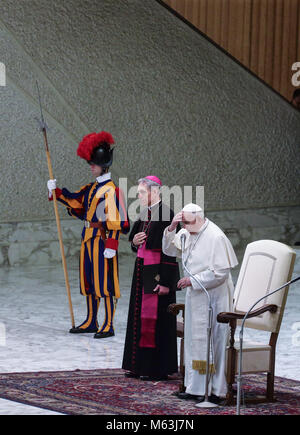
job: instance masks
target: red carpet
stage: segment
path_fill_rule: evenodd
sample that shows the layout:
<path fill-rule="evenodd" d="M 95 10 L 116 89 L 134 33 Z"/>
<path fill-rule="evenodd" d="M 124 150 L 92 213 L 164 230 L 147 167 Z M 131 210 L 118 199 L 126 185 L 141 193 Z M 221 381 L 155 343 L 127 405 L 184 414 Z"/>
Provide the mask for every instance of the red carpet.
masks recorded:
<path fill-rule="evenodd" d="M 235 407 L 220 407 L 208 409 L 199 409 L 193 405 L 197 402 L 181 400 L 171 394 L 178 390 L 179 380 L 175 377 L 170 381 L 149 382 L 125 378 L 122 369 L 101 370 L 53 372 L 12 373 L 0 375 L 0 397 L 6 399 L 47 409 L 66 414 L 77 415 L 192 415 L 234 415 L 236 411 Z M 300 415 L 300 382 L 277 377 L 275 383 L 276 402 L 256 405 L 249 405 L 241 410 L 241 414 L 260 415 Z M 243 378 L 243 391 L 251 395 L 264 394 L 266 375 L 248 375 Z"/>

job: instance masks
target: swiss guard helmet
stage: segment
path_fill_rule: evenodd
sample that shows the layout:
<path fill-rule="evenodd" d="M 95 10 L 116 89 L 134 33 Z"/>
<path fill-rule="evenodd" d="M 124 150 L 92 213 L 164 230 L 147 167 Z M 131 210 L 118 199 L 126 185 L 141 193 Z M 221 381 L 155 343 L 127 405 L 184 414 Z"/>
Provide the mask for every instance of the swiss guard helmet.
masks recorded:
<path fill-rule="evenodd" d="M 113 148 L 110 146 L 114 144 L 114 139 L 110 133 L 103 131 L 99 133 L 93 132 L 83 137 L 82 141 L 79 144 L 77 151 L 77 155 L 82 158 L 86 160 L 90 164 L 94 164 L 102 167 L 107 168 L 112 165 L 113 159 Z"/>

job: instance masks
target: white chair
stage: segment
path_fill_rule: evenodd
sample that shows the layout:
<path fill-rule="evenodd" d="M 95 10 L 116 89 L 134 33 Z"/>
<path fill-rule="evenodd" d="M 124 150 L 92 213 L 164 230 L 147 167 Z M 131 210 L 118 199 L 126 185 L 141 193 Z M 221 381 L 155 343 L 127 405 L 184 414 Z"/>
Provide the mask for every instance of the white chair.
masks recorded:
<path fill-rule="evenodd" d="M 218 322 L 230 324 L 230 343 L 227 349 L 227 373 L 228 391 L 225 404 L 230 405 L 234 403 L 233 383 L 235 382 L 235 376 L 238 372 L 239 350 L 239 343 L 234 342 L 234 334 L 237 326 L 241 321 L 246 313 L 257 300 L 265 295 L 265 298 L 250 315 L 244 327 L 270 332 L 269 342 L 265 343 L 248 342 L 244 340 L 242 359 L 242 374 L 267 372 L 267 385 L 265 401 L 274 401 L 274 382 L 275 364 L 276 344 L 285 307 L 288 291 L 288 286 L 271 296 L 267 294 L 291 280 L 296 254 L 290 247 L 280 242 L 269 240 L 259 240 L 247 245 L 234 293 L 234 307 L 232 313 L 219 313 L 217 317 Z"/>

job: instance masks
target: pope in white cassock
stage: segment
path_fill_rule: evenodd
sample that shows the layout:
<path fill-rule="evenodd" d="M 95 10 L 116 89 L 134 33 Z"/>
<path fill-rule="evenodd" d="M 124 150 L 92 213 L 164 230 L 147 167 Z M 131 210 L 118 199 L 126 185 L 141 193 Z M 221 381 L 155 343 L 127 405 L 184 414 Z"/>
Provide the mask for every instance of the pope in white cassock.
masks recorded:
<path fill-rule="evenodd" d="M 195 399 L 199 401 L 204 400 L 205 388 L 208 301 L 205 293 L 201 288 L 197 280 L 204 286 L 209 293 L 213 310 L 212 317 L 212 341 L 211 346 L 212 354 L 210 358 L 210 376 L 209 389 L 210 401 L 218 402 L 227 392 L 227 386 L 225 374 L 225 354 L 228 337 L 228 325 L 218 323 L 216 319 L 218 312 L 231 311 L 232 307 L 234 286 L 232 280 L 230 270 L 239 264 L 230 241 L 219 227 L 205 217 L 202 210 L 197 204 L 187 204 L 180 213 L 176 214 L 170 226 L 165 229 L 163 239 L 162 248 L 165 255 L 181 257 L 187 268 L 191 272 L 192 278 L 184 271 L 185 276 L 177 283 L 178 288 L 186 288 L 185 309 L 184 351 L 185 359 L 185 375 L 184 384 L 187 392 L 177 394 L 181 399 Z M 185 236 L 185 240 L 183 253 L 181 242 L 183 233 Z M 183 228 L 176 233 L 178 223 L 183 223 Z"/>

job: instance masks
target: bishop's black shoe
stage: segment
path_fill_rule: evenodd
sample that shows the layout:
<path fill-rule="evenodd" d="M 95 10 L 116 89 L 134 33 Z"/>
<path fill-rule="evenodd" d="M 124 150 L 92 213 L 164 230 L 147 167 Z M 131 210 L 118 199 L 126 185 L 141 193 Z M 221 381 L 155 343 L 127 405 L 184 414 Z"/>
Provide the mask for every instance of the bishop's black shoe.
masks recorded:
<path fill-rule="evenodd" d="M 132 372 L 125 372 L 124 376 L 128 378 L 134 378 L 138 379 L 140 376 Z"/>
<path fill-rule="evenodd" d="M 115 335 L 113 331 L 111 332 L 97 332 L 94 336 L 95 339 L 98 339 L 111 337 Z"/>
<path fill-rule="evenodd" d="M 162 375 L 164 376 L 140 376 L 140 379 L 144 381 L 163 381 L 168 380 L 168 376 L 166 375 Z"/>
<path fill-rule="evenodd" d="M 69 333 L 77 334 L 88 333 L 93 333 L 97 332 L 97 328 L 80 328 L 79 326 L 77 327 L 72 327 L 69 331 Z"/>

